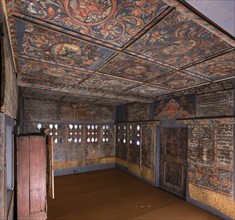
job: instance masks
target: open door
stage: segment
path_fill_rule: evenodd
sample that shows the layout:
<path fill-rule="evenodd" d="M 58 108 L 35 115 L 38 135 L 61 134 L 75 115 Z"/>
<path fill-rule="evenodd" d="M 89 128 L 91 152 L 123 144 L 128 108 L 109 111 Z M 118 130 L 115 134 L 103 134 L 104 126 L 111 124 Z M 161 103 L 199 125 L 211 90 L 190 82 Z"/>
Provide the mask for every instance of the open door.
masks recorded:
<path fill-rule="evenodd" d="M 186 193 L 186 169 L 187 161 L 186 163 L 187 155 L 187 128 L 163 128 L 161 129 L 160 152 L 160 177 L 159 184 L 161 187 L 182 197 L 185 197 Z"/>

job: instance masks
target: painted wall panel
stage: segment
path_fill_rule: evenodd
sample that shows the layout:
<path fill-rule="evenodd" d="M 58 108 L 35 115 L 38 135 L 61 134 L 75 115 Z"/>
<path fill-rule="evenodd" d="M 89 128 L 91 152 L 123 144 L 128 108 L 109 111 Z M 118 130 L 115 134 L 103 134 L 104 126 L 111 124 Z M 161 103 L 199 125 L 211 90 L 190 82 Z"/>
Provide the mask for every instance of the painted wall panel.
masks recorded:
<path fill-rule="evenodd" d="M 217 116 L 229 116 L 233 115 L 234 107 L 234 90 L 229 90 L 225 91 L 219 91 L 205 94 L 197 95 L 196 100 L 197 104 L 196 111 L 196 116 L 198 117 Z"/>

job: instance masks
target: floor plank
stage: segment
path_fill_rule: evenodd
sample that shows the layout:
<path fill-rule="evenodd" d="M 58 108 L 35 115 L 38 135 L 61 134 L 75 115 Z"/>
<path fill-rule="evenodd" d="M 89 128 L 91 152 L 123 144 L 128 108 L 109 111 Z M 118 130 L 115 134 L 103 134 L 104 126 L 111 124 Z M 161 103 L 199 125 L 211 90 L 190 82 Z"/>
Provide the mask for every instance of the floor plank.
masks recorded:
<path fill-rule="evenodd" d="M 136 178 L 116 169 L 112 169 L 108 170 L 98 171 L 73 175 L 55 177 L 55 199 L 48 201 L 48 220 L 64 219 L 68 220 L 72 219 L 81 220 L 91 220 L 95 219 L 104 220 L 148 220 L 167 219 L 171 220 L 176 219 L 184 219 L 207 220 L 211 219 L 215 220 L 219 218 L 197 207 L 192 205 L 173 195 L 143 182 Z"/>

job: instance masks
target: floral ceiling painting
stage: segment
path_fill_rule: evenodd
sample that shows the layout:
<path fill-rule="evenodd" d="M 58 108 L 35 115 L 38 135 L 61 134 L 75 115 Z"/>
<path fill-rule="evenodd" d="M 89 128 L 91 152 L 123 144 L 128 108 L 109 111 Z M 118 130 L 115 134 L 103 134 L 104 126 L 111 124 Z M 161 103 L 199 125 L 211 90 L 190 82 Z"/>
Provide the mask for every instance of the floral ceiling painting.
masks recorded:
<path fill-rule="evenodd" d="M 47 0 L 5 0 L 8 28 L 14 57 L 15 69 L 18 75 L 18 83 L 20 87 L 34 89 L 48 95 L 52 92 L 59 93 L 65 93 L 70 99 L 74 97 L 89 98 L 95 102 L 102 103 L 101 98 L 108 104 L 113 103 L 143 102 L 150 103 L 161 95 L 172 93 L 193 87 L 212 83 L 218 81 L 235 78 L 234 56 L 235 52 L 235 42 L 233 37 L 220 29 L 208 20 L 200 17 L 197 13 L 178 1 L 160 0 L 80 0 L 57 0 L 53 1 Z"/>

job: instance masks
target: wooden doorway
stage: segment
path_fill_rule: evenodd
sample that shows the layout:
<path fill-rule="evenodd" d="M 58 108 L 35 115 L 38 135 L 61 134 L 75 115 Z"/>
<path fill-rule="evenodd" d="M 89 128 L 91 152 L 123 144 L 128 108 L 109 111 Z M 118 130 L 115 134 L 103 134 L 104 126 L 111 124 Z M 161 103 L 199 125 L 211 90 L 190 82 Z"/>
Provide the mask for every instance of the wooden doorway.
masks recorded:
<path fill-rule="evenodd" d="M 187 128 L 161 128 L 160 145 L 160 174 L 159 185 L 163 188 L 176 194 L 182 197 L 186 197 L 186 177 L 187 155 Z"/>

